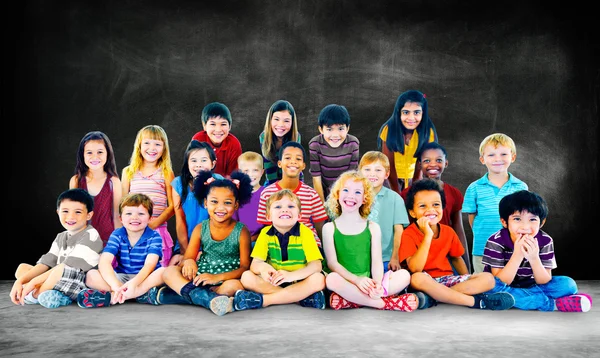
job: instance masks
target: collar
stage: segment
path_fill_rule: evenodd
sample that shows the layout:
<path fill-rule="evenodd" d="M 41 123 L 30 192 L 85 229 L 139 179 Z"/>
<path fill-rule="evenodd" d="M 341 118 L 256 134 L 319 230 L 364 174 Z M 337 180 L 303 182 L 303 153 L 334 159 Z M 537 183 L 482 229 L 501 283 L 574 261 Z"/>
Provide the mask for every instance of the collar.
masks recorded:
<path fill-rule="evenodd" d="M 284 237 L 285 235 L 290 236 L 300 236 L 300 222 L 297 222 L 287 233 L 283 234 L 281 233 L 273 226 L 268 230 L 267 235 L 280 237 Z"/>

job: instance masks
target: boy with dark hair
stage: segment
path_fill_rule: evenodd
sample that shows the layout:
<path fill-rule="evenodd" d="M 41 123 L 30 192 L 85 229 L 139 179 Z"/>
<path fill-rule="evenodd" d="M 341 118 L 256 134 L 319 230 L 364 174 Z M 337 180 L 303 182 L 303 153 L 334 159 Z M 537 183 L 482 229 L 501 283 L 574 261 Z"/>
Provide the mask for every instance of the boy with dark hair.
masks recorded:
<path fill-rule="evenodd" d="M 288 141 L 280 148 L 278 165 L 282 170 L 282 179 L 266 187 L 261 194 L 259 204 L 257 218 L 257 222 L 263 225 L 271 225 L 271 221 L 267 218 L 266 203 L 268 198 L 274 193 L 284 189 L 288 189 L 298 196 L 301 203 L 301 214 L 299 221 L 312 230 L 318 246 L 321 247 L 321 231 L 324 223 L 328 218 L 323 202 L 315 190 L 300 180 L 300 174 L 305 168 L 305 151 L 301 144 L 293 141 Z"/>
<path fill-rule="evenodd" d="M 214 172 L 226 177 L 238 168 L 237 158 L 242 154 L 241 142 L 230 132 L 232 124 L 232 119 L 230 111 L 224 104 L 217 102 L 213 102 L 205 106 L 201 115 L 202 125 L 204 130 L 196 133 L 191 139 L 209 143 L 215 152 L 217 160 Z"/>
<path fill-rule="evenodd" d="M 484 265 L 484 271 L 493 273 L 497 284 L 491 292 L 509 292 L 515 299 L 515 307 L 520 309 L 527 310 L 574 312 L 586 312 L 590 310 L 592 305 L 592 299 L 588 294 L 578 293 L 577 285 L 574 280 L 566 276 L 553 276 L 551 271 L 557 267 L 555 258 L 552 238 L 540 229 L 544 224 L 548 213 L 546 202 L 537 194 L 526 190 L 521 190 L 508 195 L 502 198 L 499 204 L 499 211 L 503 228 L 490 237 L 486 244 L 482 261 Z"/>
<path fill-rule="evenodd" d="M 92 218 L 94 201 L 90 194 L 85 190 L 77 188 L 68 190 L 60 194 L 57 200 L 57 211 L 61 224 L 67 230 L 58 234 L 52 244 L 49 252 L 43 255 L 34 267 L 26 263 L 20 264 L 15 274 L 17 279 L 10 292 L 11 301 L 16 304 L 40 304 L 47 308 L 54 308 L 71 304 L 81 290 L 85 289 L 85 273 L 98 264 L 99 258 L 103 245 L 98 232 L 87 222 Z"/>
<path fill-rule="evenodd" d="M 339 176 L 339 175 L 348 170 L 357 169 L 359 160 L 359 140 L 354 136 L 348 134 L 350 126 L 350 117 L 346 107 L 335 104 L 329 104 L 322 109 L 318 118 L 318 125 L 320 134 L 312 138 L 309 143 L 310 163 L 310 171 L 314 188 L 323 202 L 326 200 L 331 186 Z"/>

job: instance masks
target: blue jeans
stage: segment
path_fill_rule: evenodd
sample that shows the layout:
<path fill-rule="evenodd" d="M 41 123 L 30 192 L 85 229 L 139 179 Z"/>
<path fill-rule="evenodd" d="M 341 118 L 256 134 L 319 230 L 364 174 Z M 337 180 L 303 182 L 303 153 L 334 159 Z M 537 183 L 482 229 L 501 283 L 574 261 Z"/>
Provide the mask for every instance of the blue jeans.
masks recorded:
<path fill-rule="evenodd" d="M 384 261 L 383 264 L 383 268 L 385 274 L 389 269 L 388 268 L 389 261 Z"/>
<path fill-rule="evenodd" d="M 514 307 L 523 310 L 529 310 L 552 311 L 555 309 L 555 299 L 574 294 L 578 291 L 576 282 L 568 276 L 554 276 L 548 283 L 541 285 L 536 284 L 527 288 L 517 288 L 509 286 L 495 276 L 496 284 L 494 288 L 486 293 L 506 292 L 511 294 L 515 298 L 515 303 Z"/>

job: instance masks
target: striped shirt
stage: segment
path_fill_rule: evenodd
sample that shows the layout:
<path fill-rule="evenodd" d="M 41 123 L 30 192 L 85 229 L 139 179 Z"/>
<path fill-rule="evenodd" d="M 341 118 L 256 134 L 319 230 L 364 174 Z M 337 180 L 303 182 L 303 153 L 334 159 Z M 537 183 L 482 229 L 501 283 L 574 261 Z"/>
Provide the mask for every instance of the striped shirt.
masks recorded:
<path fill-rule="evenodd" d="M 147 227 L 140 238 L 133 247 L 131 246 L 126 228 L 122 227 L 112 233 L 106 246 L 103 252 L 112 254 L 116 257 L 118 265 L 115 269 L 115 273 L 136 274 L 143 268 L 146 259 L 149 254 L 154 254 L 158 255 L 159 259 L 162 258 L 162 238 L 158 232 Z M 155 269 L 161 266 L 158 260 Z"/>
<path fill-rule="evenodd" d="M 68 231 L 64 231 L 58 234 L 52 244 L 49 252 L 41 256 L 36 264 L 43 264 L 51 268 L 62 263 L 70 267 L 80 269 L 85 273 L 98 264 L 98 263 L 103 244 L 98 231 L 89 224 L 85 229 L 73 235 L 69 235 Z"/>
<path fill-rule="evenodd" d="M 301 216 L 298 220 L 312 230 L 318 246 L 321 247 L 321 241 L 317 233 L 313 223 L 324 221 L 328 219 L 328 217 L 324 205 L 316 191 L 311 187 L 302 182 L 300 182 L 297 188 L 293 190 L 294 194 L 297 195 L 301 203 Z M 271 225 L 271 223 L 266 217 L 266 201 L 272 194 L 282 189 L 279 185 L 279 181 L 266 187 L 261 194 L 259 204 L 257 218 L 257 222 L 264 225 Z"/>
<path fill-rule="evenodd" d="M 331 187 L 338 177 L 345 171 L 358 168 L 359 156 L 359 140 L 354 136 L 348 134 L 342 144 L 336 148 L 331 147 L 327 142 L 322 134 L 312 137 L 309 143 L 310 165 L 310 174 L 314 177 L 321 177 L 323 189 L 324 197 L 327 198 Z"/>
<path fill-rule="evenodd" d="M 324 260 L 314 239 L 311 230 L 304 225 L 299 224 L 297 230 L 291 230 L 288 237 L 287 248 L 287 257 L 282 257 L 282 250 L 278 236 L 279 233 L 272 226 L 268 226 L 262 229 L 258 237 L 250 257 L 261 259 L 266 262 L 276 270 L 282 269 L 288 271 L 295 271 L 304 268 L 310 262 L 317 260 Z"/>
<path fill-rule="evenodd" d="M 487 242 L 484 252 L 482 261 L 485 272 L 491 272 L 491 268 L 504 268 L 512 256 L 514 249 L 514 244 L 507 229 L 503 228 L 491 236 Z M 549 269 L 555 269 L 557 266 L 554 254 L 553 241 L 551 237 L 544 232 L 540 230 L 535 237 L 538 242 L 539 250 L 539 257 L 544 268 Z M 535 284 L 535 281 L 532 268 L 528 260 L 524 258 L 519 267 L 513 281 L 510 285 L 512 287 L 518 287 L 525 288 L 530 287 Z"/>
<path fill-rule="evenodd" d="M 160 216 L 164 210 L 168 207 L 168 204 L 165 181 L 162 169 L 158 168 L 155 172 L 148 176 L 144 176 L 140 171 L 134 174 L 130 182 L 130 188 L 129 193 L 141 193 L 150 197 L 153 203 L 153 211 L 152 218 L 154 219 Z M 161 225 L 163 226 L 167 226 L 167 221 Z"/>
<path fill-rule="evenodd" d="M 275 153 L 275 161 L 272 161 L 263 155 L 263 161 L 265 176 L 266 179 L 264 185 L 265 187 L 274 183 L 277 181 L 282 179 L 282 170 L 278 167 L 277 163 L 278 159 L 277 153 Z M 259 136 L 259 140 L 261 147 L 264 141 L 265 134 L 263 131 Z M 298 134 L 297 142 L 300 143 L 301 141 L 301 136 L 299 132 Z M 304 181 L 303 171 L 300 174 L 300 181 Z"/>
<path fill-rule="evenodd" d="M 462 207 L 462 212 L 468 214 L 476 214 L 472 225 L 473 239 L 473 245 L 472 254 L 479 256 L 483 255 L 485 244 L 489 237 L 502 228 L 499 211 L 499 202 L 505 196 L 520 190 L 528 190 L 528 185 L 508 172 L 509 177 L 508 181 L 499 189 L 488 180 L 487 172 L 483 177 L 470 184 L 466 190 Z"/>

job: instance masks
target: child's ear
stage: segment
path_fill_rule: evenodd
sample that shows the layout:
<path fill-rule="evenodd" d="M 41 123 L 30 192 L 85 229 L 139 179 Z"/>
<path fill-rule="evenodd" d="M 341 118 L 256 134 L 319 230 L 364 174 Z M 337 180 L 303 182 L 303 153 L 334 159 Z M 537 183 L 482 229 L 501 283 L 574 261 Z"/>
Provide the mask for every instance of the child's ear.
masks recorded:
<path fill-rule="evenodd" d="M 321 134 L 323 134 L 323 130 L 321 126 L 318 126 L 319 132 Z"/>
<path fill-rule="evenodd" d="M 204 208 L 208 207 L 207 206 L 207 200 L 205 197 L 204 202 Z"/>
<path fill-rule="evenodd" d="M 238 210 L 239 208 L 239 201 L 236 200 L 234 207 L 234 210 Z"/>
<path fill-rule="evenodd" d="M 503 227 L 508 229 L 508 227 L 507 222 L 503 219 L 501 218 L 500 220 L 502 224 Z"/>
<path fill-rule="evenodd" d="M 416 215 L 414 211 L 411 209 L 409 209 L 408 212 L 411 217 L 415 219 L 416 219 Z"/>
<path fill-rule="evenodd" d="M 202 121 L 202 126 L 203 130 L 206 130 L 205 125 L 207 125 L 203 122 Z"/>
<path fill-rule="evenodd" d="M 444 168 L 447 168 L 449 164 L 448 160 L 445 160 L 445 163 Z"/>
<path fill-rule="evenodd" d="M 279 161 L 278 160 L 277 165 L 280 169 L 281 167 L 282 169 L 281 165 L 281 161 Z"/>
<path fill-rule="evenodd" d="M 390 171 L 389 170 L 387 171 L 386 172 L 384 179 L 388 179 L 389 175 L 390 175 Z"/>
<path fill-rule="evenodd" d="M 516 156 L 516 154 L 512 154 L 512 158 L 511 163 L 513 163 L 516 159 L 517 154 Z"/>
<path fill-rule="evenodd" d="M 216 160 L 214 160 L 213 162 L 212 160 L 212 165 L 211 169 L 214 169 L 216 165 Z"/>
<path fill-rule="evenodd" d="M 271 218 L 270 211 L 266 213 L 266 219 L 267 221 L 271 221 Z"/>
<path fill-rule="evenodd" d="M 88 211 L 87 218 L 88 221 L 91 220 L 92 216 L 93 218 L 94 211 L 90 211 L 89 213 Z"/>
<path fill-rule="evenodd" d="M 540 224 L 540 228 L 542 228 L 546 221 L 546 219 L 543 219 L 541 223 Z"/>
<path fill-rule="evenodd" d="M 481 164 L 485 165 L 484 157 L 482 156 L 480 156 L 479 159 L 481 163 Z"/>

